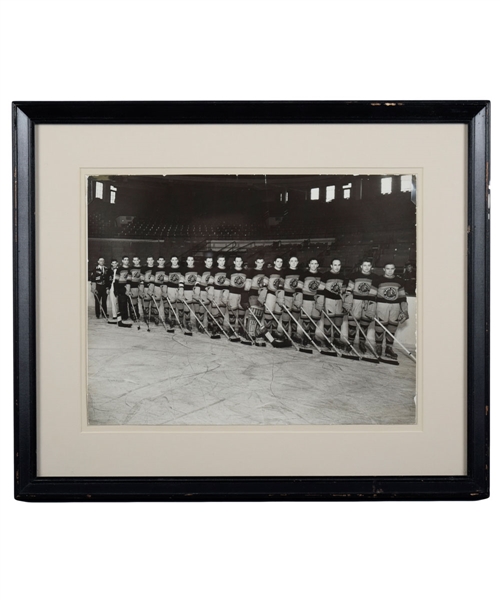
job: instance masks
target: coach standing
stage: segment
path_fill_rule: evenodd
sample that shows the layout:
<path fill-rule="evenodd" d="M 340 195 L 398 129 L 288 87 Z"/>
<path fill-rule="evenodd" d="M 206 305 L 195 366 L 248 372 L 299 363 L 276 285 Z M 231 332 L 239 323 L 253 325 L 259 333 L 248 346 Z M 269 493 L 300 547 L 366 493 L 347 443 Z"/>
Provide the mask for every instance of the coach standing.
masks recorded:
<path fill-rule="evenodd" d="M 91 290 L 94 296 L 95 302 L 95 310 L 96 318 L 101 318 L 101 306 L 107 318 L 108 314 L 107 307 L 106 280 L 106 275 L 108 268 L 106 267 L 104 258 L 100 257 L 98 260 L 96 265 L 90 274 Z"/>

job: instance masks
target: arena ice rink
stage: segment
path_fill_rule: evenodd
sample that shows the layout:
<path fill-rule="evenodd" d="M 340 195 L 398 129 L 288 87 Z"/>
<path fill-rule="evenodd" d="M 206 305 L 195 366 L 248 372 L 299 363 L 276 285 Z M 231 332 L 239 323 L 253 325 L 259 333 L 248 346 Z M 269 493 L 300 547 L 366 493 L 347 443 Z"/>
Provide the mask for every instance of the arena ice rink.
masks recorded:
<path fill-rule="evenodd" d="M 225 337 L 215 341 L 193 329 L 193 337 L 185 336 L 176 328 L 174 335 L 167 333 L 163 327 L 151 324 L 149 333 L 144 322 L 129 329 L 120 328 L 95 317 L 93 296 L 89 292 L 88 313 L 88 423 L 92 425 L 339 425 L 415 424 L 416 365 L 395 343 L 400 365 L 378 364 L 322 355 L 314 350 L 312 355 L 299 352 L 293 348 L 274 348 L 268 343 L 262 348 L 229 342 Z M 412 297 L 411 318 L 397 333 L 409 351 L 415 352 L 415 309 Z M 369 334 L 373 341 L 373 325 Z"/>

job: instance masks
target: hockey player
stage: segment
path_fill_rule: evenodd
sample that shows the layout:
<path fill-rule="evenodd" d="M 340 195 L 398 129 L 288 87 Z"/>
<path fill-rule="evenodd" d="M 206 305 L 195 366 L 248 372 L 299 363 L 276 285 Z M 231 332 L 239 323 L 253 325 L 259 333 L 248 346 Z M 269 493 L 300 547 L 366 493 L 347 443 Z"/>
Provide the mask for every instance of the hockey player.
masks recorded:
<path fill-rule="evenodd" d="M 181 302 L 183 310 L 179 310 L 179 316 L 183 315 L 183 319 L 184 325 L 188 331 L 192 331 L 191 315 L 191 311 L 193 311 L 193 299 L 194 289 L 198 282 L 199 277 L 197 269 L 195 266 L 195 261 L 194 256 L 190 255 L 186 259 L 186 265 L 182 272 L 182 276 L 184 288 L 184 300 L 188 306 Z M 182 282 L 178 283 L 182 288 Z"/>
<path fill-rule="evenodd" d="M 308 264 L 308 269 L 304 271 L 301 278 L 303 298 L 302 303 L 302 309 L 310 318 L 306 316 L 302 320 L 302 326 L 311 339 L 314 339 L 318 327 L 321 314 L 321 296 L 319 296 L 319 289 L 321 285 L 321 274 L 319 271 L 319 262 L 316 258 L 312 258 Z M 303 342 L 306 345 L 310 342 L 305 335 Z M 314 321 L 315 325 L 311 322 L 311 318 Z"/>
<path fill-rule="evenodd" d="M 161 255 L 157 260 L 157 266 L 153 268 L 151 275 L 152 283 L 150 283 L 149 289 L 149 293 L 152 299 L 151 312 L 156 325 L 159 325 L 159 319 L 164 319 L 166 312 L 165 308 L 163 305 L 163 297 L 166 293 L 166 271 L 165 258 Z"/>
<path fill-rule="evenodd" d="M 258 257 L 255 261 L 255 268 L 247 272 L 247 277 L 245 285 L 245 289 L 248 296 L 248 310 L 245 317 L 245 327 L 252 339 L 254 339 L 256 345 L 265 346 L 265 342 L 259 339 L 261 332 L 260 324 L 264 314 L 264 306 L 260 296 L 262 290 L 266 290 L 268 281 L 264 269 L 264 259 Z"/>
<path fill-rule="evenodd" d="M 398 325 L 404 323 L 409 317 L 403 278 L 395 276 L 395 264 L 389 263 L 383 267 L 384 274 L 380 277 L 376 277 L 373 282 L 376 287 L 377 293 L 376 299 L 377 301 L 376 310 L 377 318 L 389 331 L 392 336 L 385 332 L 385 356 L 391 360 L 397 360 L 398 357 L 393 348 L 394 338 Z M 379 356 L 382 356 L 383 348 L 384 328 L 376 322 L 375 327 L 376 351 Z"/>
<path fill-rule="evenodd" d="M 147 264 L 141 268 L 141 282 L 139 286 L 139 297 L 141 298 L 142 302 L 145 320 L 150 321 L 152 314 L 152 309 L 154 306 L 151 297 L 151 293 L 154 293 L 154 278 L 153 274 L 154 266 L 154 258 L 150 256 L 146 259 Z"/>
<path fill-rule="evenodd" d="M 140 320 L 140 315 L 138 302 L 139 294 L 139 288 L 141 281 L 142 272 L 141 271 L 141 262 L 139 256 L 133 256 L 132 261 L 132 265 L 130 268 L 130 296 L 132 307 L 131 305 L 130 315 L 133 320 Z"/>
<path fill-rule="evenodd" d="M 130 287 L 131 273 L 128 256 L 124 256 L 120 265 L 117 270 L 114 283 L 115 291 L 118 301 L 118 306 L 119 310 L 118 317 L 118 327 L 132 327 L 132 321 L 129 316 Z"/>
<path fill-rule="evenodd" d="M 171 265 L 167 268 L 166 275 L 166 293 L 169 301 L 168 303 L 165 297 L 164 304 L 168 309 L 168 320 L 171 327 L 174 327 L 177 322 L 176 315 L 181 320 L 179 317 L 183 312 L 183 303 L 179 301 L 179 296 L 183 297 L 184 280 L 182 273 L 182 269 L 180 265 L 178 256 L 173 255 L 170 260 Z"/>
<path fill-rule="evenodd" d="M 375 299 L 377 293 L 377 289 L 373 284 L 374 276 L 372 272 L 372 261 L 367 259 L 362 262 L 360 269 L 356 270 L 350 275 L 344 298 L 343 307 L 344 311 L 348 314 L 348 340 L 351 345 L 353 344 L 357 330 L 356 319 L 362 330 L 359 335 L 359 347 L 362 353 L 366 353 L 366 338 L 369 326 L 375 315 L 376 304 Z"/>
<path fill-rule="evenodd" d="M 94 268 L 89 277 L 91 284 L 91 291 L 94 296 L 95 304 L 95 310 L 96 318 L 101 318 L 101 307 L 107 319 L 108 316 L 106 286 L 106 276 L 108 269 L 105 265 L 105 261 L 103 257 L 99 257 L 97 264 Z"/>
<path fill-rule="evenodd" d="M 292 314 L 295 320 L 291 319 L 291 332 L 289 331 L 290 323 L 290 315 L 284 310 L 282 314 L 282 325 L 285 330 L 291 334 L 292 339 L 296 342 L 300 341 L 297 330 L 297 325 L 295 321 L 299 322 L 300 318 L 300 311 L 302 304 L 303 296 L 301 286 L 301 274 L 298 267 L 299 261 L 297 256 L 291 256 L 289 260 L 289 266 L 285 269 L 283 274 L 284 280 L 284 296 L 283 301 L 286 307 Z"/>
<path fill-rule="evenodd" d="M 231 327 L 237 334 L 242 335 L 246 333 L 243 326 L 245 311 L 242 305 L 242 295 L 245 295 L 245 290 L 247 274 L 243 269 L 243 258 L 237 255 L 234 260 L 234 268 L 230 270 L 228 274 L 229 282 L 228 311 L 229 323 Z"/>
<path fill-rule="evenodd" d="M 267 269 L 266 273 L 267 281 L 267 294 L 264 302 L 265 307 L 264 322 L 267 329 L 271 332 L 277 330 L 277 322 L 271 313 L 273 313 L 279 322 L 282 311 L 281 305 L 283 304 L 284 292 L 283 287 L 284 283 L 283 262 L 283 258 L 279 256 L 274 259 L 273 267 Z"/>
<path fill-rule="evenodd" d="M 229 285 L 228 270 L 226 266 L 225 256 L 221 255 L 217 259 L 217 264 L 214 270 L 214 301 L 212 309 L 212 313 L 214 317 L 222 328 L 224 320 L 226 312 L 226 305 L 227 305 Z"/>
<path fill-rule="evenodd" d="M 117 279 L 118 262 L 116 259 L 112 259 L 109 269 L 106 274 L 106 293 L 110 300 L 112 319 L 108 319 L 108 323 L 113 324 L 117 324 L 118 320 L 118 302 L 116 294 L 115 283 Z"/>
<path fill-rule="evenodd" d="M 324 335 L 332 341 L 336 348 L 340 350 L 344 350 L 344 345 L 340 338 L 343 320 L 345 316 L 343 310 L 343 297 L 347 286 L 347 282 L 341 273 L 341 262 L 337 257 L 331 262 L 329 271 L 323 273 L 321 278 L 322 282 L 321 291 L 324 299 L 323 304 L 323 310 L 329 318 L 322 317 Z M 336 327 L 332 327 L 331 320 Z"/>
<path fill-rule="evenodd" d="M 198 276 L 198 285 L 195 289 L 194 298 L 197 300 L 196 305 L 196 315 L 201 323 L 205 323 L 205 310 L 203 306 L 210 311 L 214 300 L 214 289 L 213 266 L 213 257 L 209 256 L 204 259 L 204 266 Z M 207 329 L 211 332 L 213 332 L 212 326 L 213 324 L 209 318 L 207 324 Z M 198 329 L 201 330 L 201 328 L 198 324 Z"/>

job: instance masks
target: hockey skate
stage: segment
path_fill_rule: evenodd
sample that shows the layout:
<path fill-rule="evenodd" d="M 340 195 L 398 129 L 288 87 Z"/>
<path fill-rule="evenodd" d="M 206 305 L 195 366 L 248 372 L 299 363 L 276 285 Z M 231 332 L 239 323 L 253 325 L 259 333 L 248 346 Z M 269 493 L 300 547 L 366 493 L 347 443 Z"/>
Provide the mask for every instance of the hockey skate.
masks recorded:
<path fill-rule="evenodd" d="M 386 348 L 385 352 L 383 356 L 380 356 L 380 361 L 387 364 L 398 365 L 399 365 L 398 356 L 394 350 L 391 346 L 386 346 Z"/>

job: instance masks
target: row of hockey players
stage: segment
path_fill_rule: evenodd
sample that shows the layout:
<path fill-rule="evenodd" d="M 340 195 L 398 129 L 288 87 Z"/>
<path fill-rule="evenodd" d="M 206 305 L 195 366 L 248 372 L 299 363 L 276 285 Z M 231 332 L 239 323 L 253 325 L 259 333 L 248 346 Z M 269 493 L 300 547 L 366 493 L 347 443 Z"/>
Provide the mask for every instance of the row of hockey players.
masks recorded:
<path fill-rule="evenodd" d="M 195 324 L 199 331 L 214 335 L 222 332 L 234 340 L 239 336 L 258 345 L 263 345 L 262 335 L 271 333 L 277 340 L 284 339 L 303 346 L 325 344 L 342 352 L 354 352 L 353 343 L 359 330 L 359 351 L 365 355 L 368 345 L 374 354 L 397 360 L 393 345 L 397 327 L 409 318 L 403 279 L 395 275 L 395 264 L 384 265 L 382 277 L 373 273 L 371 260 L 364 260 L 360 267 L 347 276 L 343 276 L 341 260 L 334 258 L 326 272 L 320 272 L 318 259 L 312 258 L 306 270 L 300 269 L 297 256 L 291 256 L 286 267 L 282 257 L 276 257 L 272 268 L 265 268 L 265 259 L 257 258 L 253 269 L 244 269 L 242 256 L 236 256 L 233 265 L 228 267 L 224 256 L 218 256 L 215 265 L 212 257 L 205 258 L 203 268 L 196 267 L 194 256 L 188 256 L 182 267 L 177 256 L 171 257 L 168 267 L 164 258 L 147 257 L 146 265 L 141 265 L 140 257 L 134 256 L 131 265 L 128 257 L 123 257 L 120 265 L 115 259 L 108 268 L 101 257 L 90 277 L 95 300 L 96 316 L 108 316 L 108 297 L 113 317 L 110 321 L 124 327 L 131 327 L 133 321 L 143 318 L 146 323 L 161 323 L 171 332 L 176 325 L 189 333 Z M 367 332 L 371 322 L 375 322 L 375 350 L 368 341 Z M 342 337 L 342 324 L 347 316 L 348 336 Z"/>

